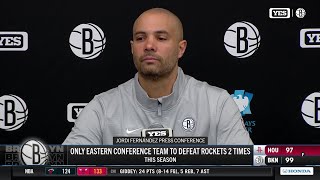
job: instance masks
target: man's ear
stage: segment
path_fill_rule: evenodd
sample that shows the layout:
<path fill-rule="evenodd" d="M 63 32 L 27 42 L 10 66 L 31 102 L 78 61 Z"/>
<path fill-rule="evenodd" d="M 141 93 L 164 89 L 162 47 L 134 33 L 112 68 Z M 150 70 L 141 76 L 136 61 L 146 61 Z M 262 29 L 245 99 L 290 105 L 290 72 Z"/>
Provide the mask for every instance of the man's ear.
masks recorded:
<path fill-rule="evenodd" d="M 179 42 L 179 51 L 178 58 L 181 58 L 183 55 L 186 49 L 187 45 L 187 41 L 185 40 L 183 40 Z"/>
<path fill-rule="evenodd" d="M 130 40 L 131 48 L 131 52 L 133 55 L 133 40 Z"/>

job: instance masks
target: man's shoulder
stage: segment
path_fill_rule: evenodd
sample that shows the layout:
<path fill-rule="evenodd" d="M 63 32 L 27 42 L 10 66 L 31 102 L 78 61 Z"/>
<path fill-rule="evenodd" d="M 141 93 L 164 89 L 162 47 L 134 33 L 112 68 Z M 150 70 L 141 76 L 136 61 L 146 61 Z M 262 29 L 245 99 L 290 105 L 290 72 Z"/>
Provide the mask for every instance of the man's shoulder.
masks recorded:
<path fill-rule="evenodd" d="M 231 96 L 227 90 L 218 86 L 213 85 L 208 83 L 208 82 L 195 79 L 196 78 L 191 77 L 189 80 L 189 88 L 187 88 L 188 90 L 187 89 L 188 96 L 196 98 L 203 100 L 205 100 L 210 104 L 215 107 L 215 106 L 219 106 L 219 107 L 224 105 L 226 101 L 228 101 L 231 97 Z M 203 103 L 203 101 L 199 101 L 199 103 Z"/>
<path fill-rule="evenodd" d="M 193 89 L 198 92 L 202 90 L 207 92 L 208 94 L 212 94 L 219 95 L 228 94 L 227 90 L 218 86 L 213 85 L 208 83 L 209 82 L 199 80 L 193 77 L 189 76 L 189 84 L 191 88 L 189 89 Z"/>
<path fill-rule="evenodd" d="M 96 99 L 102 100 L 105 101 L 105 100 L 118 99 L 123 95 L 121 94 L 126 94 L 131 93 L 131 89 L 133 84 L 133 78 L 119 85 L 118 86 L 108 90 L 96 95 L 95 98 Z"/>

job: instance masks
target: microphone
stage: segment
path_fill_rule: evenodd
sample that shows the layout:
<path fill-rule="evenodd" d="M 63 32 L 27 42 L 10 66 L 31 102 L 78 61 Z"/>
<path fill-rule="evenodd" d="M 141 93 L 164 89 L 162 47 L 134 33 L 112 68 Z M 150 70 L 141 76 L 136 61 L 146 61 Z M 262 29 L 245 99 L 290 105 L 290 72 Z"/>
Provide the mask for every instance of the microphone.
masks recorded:
<path fill-rule="evenodd" d="M 164 126 L 162 124 L 158 123 L 154 123 L 150 125 L 148 129 L 162 128 L 164 128 Z"/>
<path fill-rule="evenodd" d="M 162 124 L 157 123 L 153 123 L 155 124 L 150 125 L 148 129 L 143 129 L 141 132 L 142 137 L 172 137 L 173 133 L 173 130 L 170 128 L 164 128 Z"/>

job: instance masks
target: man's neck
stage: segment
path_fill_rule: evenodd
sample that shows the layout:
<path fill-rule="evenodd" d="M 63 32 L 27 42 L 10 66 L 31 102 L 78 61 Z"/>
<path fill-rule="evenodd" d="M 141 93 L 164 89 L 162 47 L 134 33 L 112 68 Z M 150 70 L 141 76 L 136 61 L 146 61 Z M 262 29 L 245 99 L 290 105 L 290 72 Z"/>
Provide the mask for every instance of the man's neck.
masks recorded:
<path fill-rule="evenodd" d="M 146 92 L 150 98 L 158 98 L 163 96 L 167 96 L 171 94 L 175 82 L 177 78 L 178 72 L 178 68 L 179 67 L 175 68 L 174 69 L 168 76 L 164 77 L 160 77 L 156 79 L 146 78 L 142 76 L 138 73 L 138 79 L 141 86 Z"/>

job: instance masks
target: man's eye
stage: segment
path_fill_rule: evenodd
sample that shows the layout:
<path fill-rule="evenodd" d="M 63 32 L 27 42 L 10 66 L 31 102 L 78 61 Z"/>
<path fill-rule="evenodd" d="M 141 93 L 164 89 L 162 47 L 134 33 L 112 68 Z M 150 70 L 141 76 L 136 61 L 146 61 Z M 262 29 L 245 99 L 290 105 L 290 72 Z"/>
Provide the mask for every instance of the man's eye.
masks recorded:
<path fill-rule="evenodd" d="M 142 41 L 143 39 L 143 37 L 136 37 L 136 41 Z"/>
<path fill-rule="evenodd" d="M 159 37 L 158 39 L 162 41 L 167 40 L 167 38 L 163 37 Z"/>

